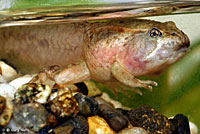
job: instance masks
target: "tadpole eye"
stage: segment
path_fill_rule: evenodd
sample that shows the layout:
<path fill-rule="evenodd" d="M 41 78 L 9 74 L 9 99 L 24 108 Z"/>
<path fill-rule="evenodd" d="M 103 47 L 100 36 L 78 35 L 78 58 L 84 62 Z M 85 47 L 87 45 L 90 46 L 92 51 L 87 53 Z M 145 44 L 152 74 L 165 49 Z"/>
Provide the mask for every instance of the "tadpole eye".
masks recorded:
<path fill-rule="evenodd" d="M 161 31 L 156 28 L 152 28 L 149 32 L 150 37 L 161 37 L 162 35 L 162 33 L 160 32 Z"/>

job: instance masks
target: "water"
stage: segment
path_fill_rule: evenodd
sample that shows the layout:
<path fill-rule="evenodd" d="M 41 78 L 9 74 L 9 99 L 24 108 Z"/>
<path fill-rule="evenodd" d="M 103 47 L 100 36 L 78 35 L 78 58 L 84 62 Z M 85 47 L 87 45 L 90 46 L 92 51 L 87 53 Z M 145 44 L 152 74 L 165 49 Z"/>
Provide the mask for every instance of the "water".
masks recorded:
<path fill-rule="evenodd" d="M 156 80 L 159 84 L 159 86 L 153 88 L 153 92 L 142 90 L 144 94 L 143 96 L 139 96 L 138 94 L 132 93 L 130 99 L 123 94 L 119 94 L 118 100 L 122 102 L 125 105 L 131 107 L 135 107 L 143 104 L 152 106 L 165 115 L 172 116 L 178 113 L 184 114 L 200 128 L 200 63 L 200 13 L 200 1 L 180 1 L 136 1 L 134 2 L 126 1 L 126 3 L 116 3 L 117 1 L 100 1 L 83 1 L 75 3 L 72 2 L 67 4 L 67 6 L 58 6 L 59 4 L 55 4 L 45 5 L 41 3 L 35 6 L 36 8 L 26 8 L 27 6 L 20 8 L 16 6 L 13 8 L 5 5 L 4 7 L 9 8 L 0 11 L 0 27 L 26 25 L 34 25 L 54 23 L 70 23 L 82 21 L 99 21 L 107 19 L 111 19 L 131 17 L 150 19 L 160 21 L 174 21 L 178 27 L 188 35 L 191 41 L 191 51 L 182 59 L 170 67 L 158 76 L 153 76 L 140 77 Z M 98 85 L 101 87 L 109 93 L 102 85 Z"/>

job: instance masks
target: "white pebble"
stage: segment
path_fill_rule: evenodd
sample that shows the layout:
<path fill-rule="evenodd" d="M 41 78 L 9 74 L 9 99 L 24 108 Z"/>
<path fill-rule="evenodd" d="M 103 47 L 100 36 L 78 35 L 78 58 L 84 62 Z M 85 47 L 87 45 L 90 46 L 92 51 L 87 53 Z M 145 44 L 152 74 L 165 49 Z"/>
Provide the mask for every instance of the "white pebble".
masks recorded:
<path fill-rule="evenodd" d="M 11 100 L 15 99 L 14 98 L 14 94 L 17 90 L 17 89 L 9 84 L 5 83 L 1 83 L 3 84 L 0 84 L 0 95 L 6 98 L 7 100 L 7 98 Z"/>
<path fill-rule="evenodd" d="M 7 82 L 5 78 L 1 75 L 0 76 L 0 83 L 6 83 Z"/>
<path fill-rule="evenodd" d="M 27 83 L 34 77 L 30 75 L 24 75 L 24 76 L 17 78 L 9 83 L 11 85 L 17 89 L 22 85 Z"/>
<path fill-rule="evenodd" d="M 116 134 L 147 134 L 147 131 L 145 129 L 138 127 L 130 127 L 132 128 L 127 128 L 122 130 L 118 133 Z"/>
<path fill-rule="evenodd" d="M 192 122 L 189 122 L 189 123 L 191 134 L 198 134 L 198 129 L 196 125 Z"/>
<path fill-rule="evenodd" d="M 14 69 L 10 66 L 5 63 L 6 62 L 0 61 L 0 66 L 2 75 L 5 79 L 6 80 L 8 81 L 11 80 L 16 77 L 17 73 L 15 69 Z"/>

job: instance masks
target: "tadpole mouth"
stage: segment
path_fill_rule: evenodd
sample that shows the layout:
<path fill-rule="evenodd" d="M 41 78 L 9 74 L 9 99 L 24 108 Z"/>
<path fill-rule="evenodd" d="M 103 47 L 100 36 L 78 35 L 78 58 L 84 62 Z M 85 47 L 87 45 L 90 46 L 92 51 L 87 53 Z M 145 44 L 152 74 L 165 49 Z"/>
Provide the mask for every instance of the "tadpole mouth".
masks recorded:
<path fill-rule="evenodd" d="M 183 51 L 183 50 L 187 51 L 189 49 L 190 45 L 190 41 L 188 37 L 188 36 L 183 33 L 184 34 L 183 38 L 184 37 L 182 40 L 182 44 L 176 49 L 179 51 Z"/>
<path fill-rule="evenodd" d="M 189 47 L 183 46 L 181 47 L 180 47 L 176 50 L 179 52 L 187 52 L 189 49 Z"/>

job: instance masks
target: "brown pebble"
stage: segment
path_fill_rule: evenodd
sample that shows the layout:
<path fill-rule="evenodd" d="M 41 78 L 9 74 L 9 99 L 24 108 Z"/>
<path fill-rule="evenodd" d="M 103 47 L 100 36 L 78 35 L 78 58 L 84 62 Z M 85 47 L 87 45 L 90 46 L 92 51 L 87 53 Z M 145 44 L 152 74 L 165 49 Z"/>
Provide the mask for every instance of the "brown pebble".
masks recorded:
<path fill-rule="evenodd" d="M 47 125 L 52 126 L 56 126 L 58 122 L 57 118 L 54 114 L 50 113 L 49 113 L 47 117 Z"/>
<path fill-rule="evenodd" d="M 121 114 L 116 110 L 113 108 L 107 105 L 102 104 L 98 107 L 100 107 L 99 111 L 99 115 L 105 119 L 113 130 L 118 132 L 119 131 L 128 126 L 128 120 Z"/>
<path fill-rule="evenodd" d="M 88 125 L 87 121 L 85 117 L 80 115 L 76 115 L 78 116 L 72 117 L 67 119 L 66 122 L 65 122 L 53 130 L 58 134 L 88 134 Z"/>
<path fill-rule="evenodd" d="M 70 125 L 64 126 L 60 126 L 54 129 L 54 133 L 57 134 L 72 134 L 72 132 L 74 128 L 74 127 L 71 123 Z"/>

